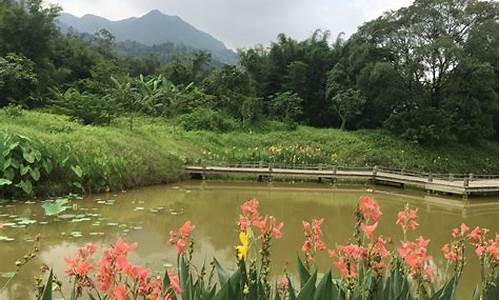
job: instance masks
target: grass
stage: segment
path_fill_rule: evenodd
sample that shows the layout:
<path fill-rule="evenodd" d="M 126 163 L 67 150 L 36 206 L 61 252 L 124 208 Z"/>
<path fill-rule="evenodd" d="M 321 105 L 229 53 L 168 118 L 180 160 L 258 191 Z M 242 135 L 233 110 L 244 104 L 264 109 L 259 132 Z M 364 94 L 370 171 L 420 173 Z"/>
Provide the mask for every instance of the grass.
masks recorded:
<path fill-rule="evenodd" d="M 300 126 L 294 131 L 266 131 L 262 125 L 258 132 L 246 132 L 238 131 L 226 133 L 204 132 L 188 132 L 172 127 L 166 120 L 145 118 L 138 119 L 133 131 L 129 130 L 125 119 L 121 119 L 108 127 L 83 126 L 64 116 L 34 111 L 24 111 L 20 116 L 10 117 L 0 109 L 0 131 L 24 135 L 44 143 L 44 154 L 59 162 L 56 169 L 39 183 L 35 190 L 37 194 L 60 194 L 76 190 L 75 185 L 70 183 L 76 179 L 70 167 L 77 165 L 83 170 L 83 188 L 88 192 L 97 192 L 109 189 L 114 190 L 175 181 L 181 178 L 183 164 L 201 159 L 231 161 L 269 161 L 289 163 L 322 163 L 343 166 L 381 166 L 442 173 L 498 173 L 498 144 L 487 142 L 476 145 L 446 145 L 426 147 L 410 143 L 381 130 L 362 130 L 351 132 L 334 129 L 318 129 Z"/>

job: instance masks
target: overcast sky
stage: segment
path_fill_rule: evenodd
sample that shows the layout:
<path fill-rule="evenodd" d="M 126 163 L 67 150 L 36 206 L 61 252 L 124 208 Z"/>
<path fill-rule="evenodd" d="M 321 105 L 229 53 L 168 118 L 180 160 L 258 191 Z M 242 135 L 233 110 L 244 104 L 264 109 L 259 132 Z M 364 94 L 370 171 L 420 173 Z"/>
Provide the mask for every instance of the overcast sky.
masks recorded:
<path fill-rule="evenodd" d="M 385 11 L 410 5 L 411 0 L 50 0 L 47 2 L 60 4 L 65 11 L 80 16 L 88 13 L 97 15 L 114 20 L 118 20 L 134 16 L 140 16 L 153 9 L 158 9 L 167 15 L 176 15 L 201 30 L 208 32 L 225 43 L 227 47 L 234 48 L 250 47 L 258 44 L 266 44 L 275 39 L 278 33 L 284 33 L 298 39 L 303 39 L 309 36 L 315 29 L 329 29 L 334 37 L 342 31 L 348 35 L 354 32 L 359 25 L 380 15 Z"/>

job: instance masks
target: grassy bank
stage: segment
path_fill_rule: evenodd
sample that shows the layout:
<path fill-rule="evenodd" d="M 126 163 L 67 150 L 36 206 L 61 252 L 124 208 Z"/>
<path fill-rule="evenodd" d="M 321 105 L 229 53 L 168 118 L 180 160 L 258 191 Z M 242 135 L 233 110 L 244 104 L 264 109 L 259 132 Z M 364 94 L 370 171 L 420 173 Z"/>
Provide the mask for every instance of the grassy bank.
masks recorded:
<path fill-rule="evenodd" d="M 244 132 L 238 131 L 227 133 L 203 132 L 186 132 L 160 119 L 139 119 L 133 131 L 129 130 L 125 120 L 120 120 L 108 127 L 83 126 L 70 120 L 64 116 L 32 111 L 13 117 L 0 110 L 0 131 L 10 134 L 20 134 L 31 139 L 34 146 L 40 148 L 41 155 L 49 159 L 52 165 L 49 172 L 42 172 L 39 180 L 34 181 L 33 193 L 42 194 L 77 192 L 96 192 L 109 189 L 113 190 L 174 181 L 181 177 L 183 163 L 203 159 L 211 160 L 254 161 L 260 160 L 291 163 L 325 163 L 343 166 L 380 166 L 446 173 L 453 172 L 498 173 L 498 144 L 485 143 L 478 145 L 445 145 L 434 147 L 421 147 L 378 130 L 366 130 L 348 132 L 332 129 L 317 129 L 301 126 L 296 131 L 276 130 L 266 130 L 266 126 L 261 126 L 257 132 Z"/>

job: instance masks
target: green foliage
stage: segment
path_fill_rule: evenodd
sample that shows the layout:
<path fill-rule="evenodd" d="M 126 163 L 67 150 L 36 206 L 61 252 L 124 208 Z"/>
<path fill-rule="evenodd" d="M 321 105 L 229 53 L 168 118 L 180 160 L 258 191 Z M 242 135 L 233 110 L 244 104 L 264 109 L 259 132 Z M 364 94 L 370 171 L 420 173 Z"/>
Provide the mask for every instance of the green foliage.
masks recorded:
<path fill-rule="evenodd" d="M 348 121 L 350 121 L 357 116 L 361 115 L 363 107 L 367 101 L 361 94 L 358 90 L 351 89 L 343 90 L 337 90 L 333 87 L 331 87 L 328 92 L 331 96 L 331 100 L 332 106 L 339 116 L 341 121 L 340 129 L 345 129 Z"/>
<path fill-rule="evenodd" d="M 234 130 L 238 128 L 238 124 L 237 121 L 221 112 L 217 112 L 207 108 L 197 108 L 192 113 L 186 114 L 180 116 L 178 121 L 182 128 L 187 131 L 194 131 L 205 130 L 217 132 L 226 132 Z"/>
<path fill-rule="evenodd" d="M 47 177 L 52 172 L 53 166 L 52 160 L 48 157 L 42 144 L 22 135 L 14 134 L 10 134 L 3 132 L 0 137 L 1 142 L 0 147 L 1 154 L 0 157 L 0 185 L 2 186 L 1 193 L 5 196 L 12 196 L 22 194 L 32 195 L 34 192 L 34 186 L 45 177 Z"/>
<path fill-rule="evenodd" d="M 289 91 L 275 94 L 270 98 L 269 104 L 270 108 L 269 111 L 269 115 L 275 118 L 280 121 L 290 124 L 291 123 L 298 122 L 303 112 L 302 104 L 303 100 L 297 95 L 299 94 Z"/>
<path fill-rule="evenodd" d="M 5 100 L 0 102 L 0 107 L 9 104 L 25 104 L 31 95 L 31 91 L 35 88 L 38 82 L 36 73 L 34 71 L 35 64 L 32 61 L 21 55 L 10 53 L 4 57 L 0 57 L 0 98 Z"/>
<path fill-rule="evenodd" d="M 63 93 L 54 89 L 53 93 L 56 100 L 53 100 L 54 110 L 60 113 L 65 114 L 86 125 L 90 124 L 97 125 L 105 124 L 109 125 L 117 113 L 119 108 L 114 99 L 108 96 L 103 97 L 85 92 L 81 93 L 76 88 L 70 88 Z"/>
<path fill-rule="evenodd" d="M 21 105 L 17 105 L 11 104 L 3 108 L 3 112 L 4 112 L 6 116 L 13 119 L 22 116 L 22 115 L 24 111 L 22 106 Z"/>

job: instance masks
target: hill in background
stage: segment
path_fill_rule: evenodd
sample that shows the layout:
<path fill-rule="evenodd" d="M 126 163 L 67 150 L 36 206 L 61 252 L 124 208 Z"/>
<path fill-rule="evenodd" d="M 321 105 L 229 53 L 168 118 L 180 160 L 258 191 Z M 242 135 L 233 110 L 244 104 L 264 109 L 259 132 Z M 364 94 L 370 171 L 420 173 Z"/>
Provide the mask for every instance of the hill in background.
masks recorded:
<path fill-rule="evenodd" d="M 172 16 L 166 15 L 158 10 L 154 10 L 141 17 L 133 17 L 117 21 L 112 21 L 105 18 L 89 14 L 79 17 L 66 13 L 62 13 L 57 19 L 61 29 L 65 32 L 71 28 L 77 32 L 93 34 L 100 29 L 105 29 L 111 32 L 115 37 L 117 42 L 122 45 L 122 51 L 128 54 L 127 47 L 123 48 L 124 42 L 128 43 L 124 45 L 135 45 L 135 48 L 142 48 L 142 52 L 149 52 L 149 49 L 159 45 L 169 44 L 173 44 L 177 47 L 195 50 L 205 50 L 209 52 L 215 60 L 222 63 L 233 64 L 237 64 L 237 57 L 235 53 L 224 45 L 224 43 L 207 33 L 197 29 L 177 16 Z"/>

